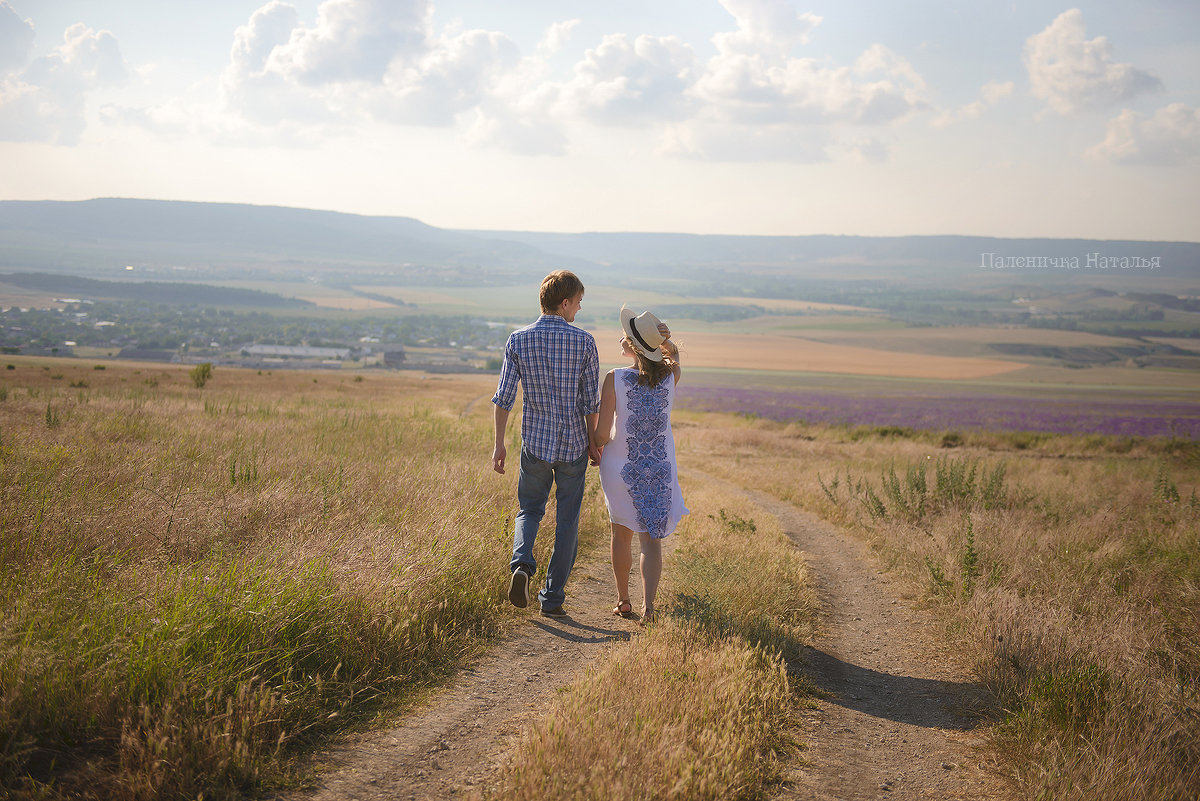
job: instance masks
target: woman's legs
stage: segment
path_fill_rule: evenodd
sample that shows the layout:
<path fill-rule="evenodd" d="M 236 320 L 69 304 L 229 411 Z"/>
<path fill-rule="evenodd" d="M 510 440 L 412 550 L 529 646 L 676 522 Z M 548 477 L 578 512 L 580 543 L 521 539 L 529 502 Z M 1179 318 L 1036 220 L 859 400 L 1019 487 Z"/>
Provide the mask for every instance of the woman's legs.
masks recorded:
<path fill-rule="evenodd" d="M 627 527 L 614 523 L 612 525 L 611 556 L 618 601 L 629 599 L 629 576 L 632 566 L 631 540 L 633 532 Z"/>
<path fill-rule="evenodd" d="M 647 533 L 639 533 L 641 547 L 640 568 L 643 587 L 643 603 L 642 614 L 643 618 L 653 618 L 655 609 L 654 603 L 662 571 L 662 559 L 661 540 L 653 538 Z"/>

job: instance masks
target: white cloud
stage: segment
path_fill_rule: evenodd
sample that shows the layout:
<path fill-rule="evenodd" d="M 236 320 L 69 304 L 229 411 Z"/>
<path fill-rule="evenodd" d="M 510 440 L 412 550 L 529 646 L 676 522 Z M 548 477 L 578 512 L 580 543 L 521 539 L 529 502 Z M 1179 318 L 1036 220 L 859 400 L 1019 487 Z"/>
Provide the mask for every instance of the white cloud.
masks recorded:
<path fill-rule="evenodd" d="M 48 54 L 33 61 L 21 71 L 11 74 L 0 83 L 0 139 L 15 141 L 49 141 L 68 145 L 75 144 L 86 125 L 86 100 L 90 90 L 124 81 L 128 73 L 116 38 L 108 31 L 95 31 L 82 24 L 75 24 L 66 30 L 63 43 Z"/>
<path fill-rule="evenodd" d="M 520 61 L 513 41 L 503 33 L 478 30 L 435 32 L 432 23 L 432 5 L 426 0 L 324 0 L 314 27 L 303 25 L 294 6 L 275 0 L 255 12 L 246 26 L 237 29 L 230 62 L 222 81 L 225 100 L 231 109 L 268 126 L 291 121 L 337 125 L 369 120 L 406 124 L 446 126 L 454 123 L 458 114 L 478 107 L 502 76 Z"/>
<path fill-rule="evenodd" d="M 1062 115 L 1105 107 L 1130 99 L 1142 93 L 1163 88 L 1158 78 L 1129 64 L 1114 61 L 1110 43 L 1103 35 L 1087 41 L 1083 13 L 1078 9 L 1071 9 L 1061 14 L 1043 31 L 1028 38 L 1024 49 L 1024 62 L 1029 74 L 1031 93 Z"/>
<path fill-rule="evenodd" d="M 221 77 L 221 89 L 224 102 L 229 108 L 251 120 L 270 125 L 292 120 L 316 122 L 329 115 L 326 104 L 299 90 L 295 83 L 269 65 L 277 48 L 284 47 L 291 41 L 293 32 L 301 29 L 297 8 L 279 0 L 273 0 L 252 14 L 247 24 L 236 29 L 229 64 Z M 150 117 L 158 116 L 151 112 Z"/>
<path fill-rule="evenodd" d="M 643 35 L 632 41 L 624 33 L 604 36 L 600 45 L 587 51 L 583 60 L 574 66 L 575 78 L 562 89 L 562 113 L 577 114 L 600 124 L 626 125 L 681 118 L 691 102 L 686 93 L 693 79 L 696 59 L 692 48 L 675 37 L 655 37 Z"/>
<path fill-rule="evenodd" d="M 561 51 L 571 36 L 575 28 L 580 24 L 581 20 L 577 19 L 553 23 L 547 30 L 537 48 L 537 53 L 540 58 L 547 59 L 555 55 Z"/>
<path fill-rule="evenodd" d="M 738 31 L 720 33 L 713 39 L 719 50 L 726 53 L 745 52 L 758 53 L 766 49 L 776 50 L 786 54 L 794 45 L 807 43 L 810 34 L 823 18 L 809 13 L 797 14 L 787 0 L 720 0 L 721 4 L 735 19 L 738 25 Z"/>
<path fill-rule="evenodd" d="M 738 35 L 720 34 L 713 38 L 718 50 L 695 87 L 696 95 L 717 109 L 727 121 L 748 124 L 779 123 L 821 123 L 880 124 L 895 121 L 928 106 L 923 99 L 926 83 L 909 63 L 879 43 L 872 46 L 860 56 L 853 68 L 828 66 L 814 59 L 792 57 L 789 50 L 796 42 L 803 41 L 819 19 L 799 16 L 790 11 L 794 21 L 791 25 L 778 23 L 787 5 L 773 0 L 728 0 L 723 4 L 737 15 Z M 765 18 L 778 24 L 778 30 L 763 24 Z"/>
<path fill-rule="evenodd" d="M 397 62 L 392 65 L 381 84 L 370 93 L 368 107 L 376 119 L 397 123 L 448 126 L 454 123 L 458 114 L 478 107 L 488 99 L 503 76 L 515 68 L 520 59 L 515 43 L 504 33 L 470 29 L 457 35 L 430 38 L 428 52 L 412 63 Z"/>
<path fill-rule="evenodd" d="M 718 54 L 701 64 L 691 45 L 673 36 L 609 34 L 584 52 L 565 81 L 550 75 L 550 64 L 579 25 L 578 19 L 550 24 L 532 55 L 523 57 L 506 33 L 434 27 L 431 0 L 323 0 L 313 23 L 303 21 L 296 7 L 282 0 L 270 0 L 234 32 L 230 59 L 220 82 L 221 106 L 188 114 L 178 103 L 174 108 L 113 110 L 109 118 L 160 130 L 176 130 L 193 118 L 194 130 L 235 138 L 273 131 L 290 138 L 377 123 L 444 127 L 460 133 L 471 146 L 494 146 L 525 155 L 566 153 L 579 124 L 632 127 L 666 138 L 663 152 L 719 160 L 819 161 L 828 158 L 826 151 L 848 128 L 890 125 L 928 108 L 925 81 L 907 61 L 882 45 L 872 45 L 850 66 L 794 56 L 792 50 L 806 44 L 821 18 L 796 12 L 786 0 L 721 0 L 734 19 L 735 29 L 712 37 Z M 842 150 L 875 161 L 886 151 L 856 131 L 851 138 L 869 145 Z"/>
<path fill-rule="evenodd" d="M 927 108 L 925 81 L 910 63 L 881 44 L 872 45 L 850 66 L 838 66 L 813 58 L 793 56 L 793 49 L 805 43 L 822 18 L 809 14 L 799 14 L 784 0 L 722 0 L 722 5 L 734 16 L 738 30 L 716 34 L 712 39 L 718 53 L 707 62 L 689 91 L 699 107 L 694 117 L 674 126 L 665 137 L 662 152 L 721 161 L 775 161 L 814 162 L 829 159 L 827 149 L 854 127 L 893 124 Z M 874 161 L 887 154 L 882 146 L 847 147 L 854 157 Z"/>
<path fill-rule="evenodd" d="M 34 26 L 30 20 L 20 18 L 6 0 L 0 0 L 0 74 L 21 68 L 27 62 L 35 35 Z"/>
<path fill-rule="evenodd" d="M 275 47 L 268 58 L 268 66 L 271 70 L 311 85 L 360 81 L 370 83 L 379 82 L 397 60 L 416 60 L 428 52 L 433 6 L 426 0 L 326 0 L 319 6 L 317 24 L 311 28 L 300 26 L 293 29 L 286 44 Z"/>
<path fill-rule="evenodd" d="M 1127 108 L 1108 122 L 1106 138 L 1087 152 L 1088 157 L 1125 164 L 1178 165 L 1200 156 L 1200 109 L 1191 108 L 1182 103 L 1174 103 L 1157 110 L 1149 119 Z"/>
<path fill-rule="evenodd" d="M 961 120 L 968 119 L 977 119 L 990 107 L 995 105 L 1004 99 L 1012 95 L 1015 87 L 1013 82 L 990 82 L 982 87 L 977 99 L 957 109 L 949 109 L 945 111 L 931 122 L 932 127 L 942 128 Z"/>

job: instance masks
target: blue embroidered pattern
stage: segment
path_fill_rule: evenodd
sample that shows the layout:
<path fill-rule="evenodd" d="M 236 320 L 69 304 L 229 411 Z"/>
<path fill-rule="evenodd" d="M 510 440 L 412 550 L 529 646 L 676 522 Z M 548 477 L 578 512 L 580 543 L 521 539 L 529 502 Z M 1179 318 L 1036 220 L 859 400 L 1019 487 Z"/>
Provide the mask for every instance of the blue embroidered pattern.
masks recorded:
<path fill-rule="evenodd" d="M 621 375 L 625 383 L 629 418 L 626 423 L 628 453 L 627 464 L 622 467 L 620 474 L 627 486 L 634 506 L 648 533 L 655 538 L 665 537 L 672 499 L 671 470 L 667 455 L 667 434 L 669 426 L 669 387 L 666 379 L 654 388 L 639 385 L 637 370 L 628 370 Z"/>

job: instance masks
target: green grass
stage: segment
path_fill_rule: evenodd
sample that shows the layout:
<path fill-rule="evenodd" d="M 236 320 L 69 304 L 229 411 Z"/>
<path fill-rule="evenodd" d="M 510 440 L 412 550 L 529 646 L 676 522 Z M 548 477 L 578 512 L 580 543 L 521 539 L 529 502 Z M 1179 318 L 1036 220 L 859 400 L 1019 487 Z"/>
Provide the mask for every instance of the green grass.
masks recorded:
<path fill-rule="evenodd" d="M 839 430 L 728 418 L 719 426 L 710 415 L 708 425 L 691 428 L 679 451 L 702 464 L 723 457 L 729 479 L 812 509 L 870 541 L 890 567 L 940 611 L 1006 714 L 991 733 L 993 747 L 1008 760 L 1029 798 L 1114 798 L 1163 801 L 1200 795 L 1200 550 L 1200 464 L 1194 442 L 1047 435 L 1032 443 L 983 434 L 963 438 L 949 455 L 930 437 L 872 434 L 852 439 Z"/>
<path fill-rule="evenodd" d="M 199 391 L 184 368 L 66 367 L 70 379 L 87 374 L 89 387 L 77 390 L 25 360 L 0 379 L 6 397 L 0 412 L 0 791 L 5 798 L 242 798 L 298 781 L 311 749 L 344 727 L 393 711 L 417 690 L 442 680 L 495 636 L 513 615 L 504 598 L 514 501 L 511 483 L 485 469 L 491 420 L 462 412 L 485 390 L 477 383 L 380 376 L 356 383 L 349 377 L 287 373 L 271 376 L 221 367 Z M 583 546 L 596 542 L 598 509 L 583 518 Z"/>

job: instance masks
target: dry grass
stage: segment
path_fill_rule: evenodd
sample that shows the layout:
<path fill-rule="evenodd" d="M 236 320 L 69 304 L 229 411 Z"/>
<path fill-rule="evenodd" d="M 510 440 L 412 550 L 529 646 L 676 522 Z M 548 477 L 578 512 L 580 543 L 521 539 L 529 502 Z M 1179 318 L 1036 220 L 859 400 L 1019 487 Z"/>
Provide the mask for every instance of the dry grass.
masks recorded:
<path fill-rule="evenodd" d="M 742 799 L 761 797 L 764 785 L 776 778 L 780 760 L 789 743 L 779 732 L 793 705 L 786 668 L 779 656 L 731 639 L 715 639 L 695 625 L 671 619 L 620 649 L 576 682 L 557 700 L 543 721 L 519 746 L 519 750 L 501 785 L 490 797 L 585 799 Z"/>
<path fill-rule="evenodd" d="M 1090 438 L 1047 437 L 1020 451 L 998 436 L 992 448 L 941 450 L 929 440 L 888 437 L 846 440 L 848 432 L 707 417 L 703 426 L 687 426 L 678 452 L 698 465 L 720 459 L 729 478 L 812 509 L 868 538 L 897 571 L 926 593 L 974 650 L 980 671 L 1008 712 L 994 739 L 1033 798 L 1183 799 L 1200 795 L 1200 507 L 1195 494 L 1200 475 L 1193 448 L 1170 449 L 1137 442 L 1126 453 L 1106 452 Z"/>
<path fill-rule="evenodd" d="M 447 673 L 478 648 L 512 616 L 504 600 L 514 501 L 510 479 L 490 472 L 487 389 L 477 382 L 388 375 L 283 372 L 271 375 L 218 367 L 204 390 L 194 388 L 185 368 L 103 365 L 13 359 L 15 369 L 0 372 L 0 794 L 8 796 L 125 798 L 236 797 L 288 780 L 296 762 L 323 734 L 371 713 Z M 586 544 L 603 532 L 594 502 L 582 521 Z"/>
<path fill-rule="evenodd" d="M 685 496 L 692 513 L 676 533 L 677 543 L 665 569 L 665 620 L 629 644 L 614 647 L 608 656 L 566 690 L 520 745 L 488 797 L 599 799 L 760 799 L 779 778 L 782 764 L 795 748 L 790 735 L 794 712 L 804 701 L 799 680 L 786 667 L 813 632 L 815 602 L 804 563 L 773 518 L 753 518 L 747 501 L 705 482 L 686 482 Z"/>
<path fill-rule="evenodd" d="M 195 390 L 183 369 L 16 359 L 0 376 L 0 785 L 8 796 L 109 798 L 236 797 L 284 782 L 319 737 L 444 674 L 503 624 L 513 486 L 488 470 L 490 381 L 328 373 L 257 373 L 219 368 L 207 388 Z M 1032 798 L 1178 799 L 1200 795 L 1200 500 L 1194 447 L 1048 436 L 1019 444 L 1010 436 L 972 436 L 970 448 L 942 450 L 934 437 L 886 437 L 714 415 L 676 414 L 680 460 L 819 512 L 863 535 L 955 625 L 1007 712 L 994 738 Z M 696 479 L 685 487 L 690 508 L 665 571 L 665 621 L 573 685 L 517 754 L 499 786 L 530 796 L 610 797 L 646 791 L 645 797 L 758 797 L 773 782 L 797 700 L 786 658 L 809 634 L 812 608 L 802 565 L 773 520 L 758 518 L 743 499 Z M 593 482 L 582 528 L 593 543 L 607 531 Z"/>

